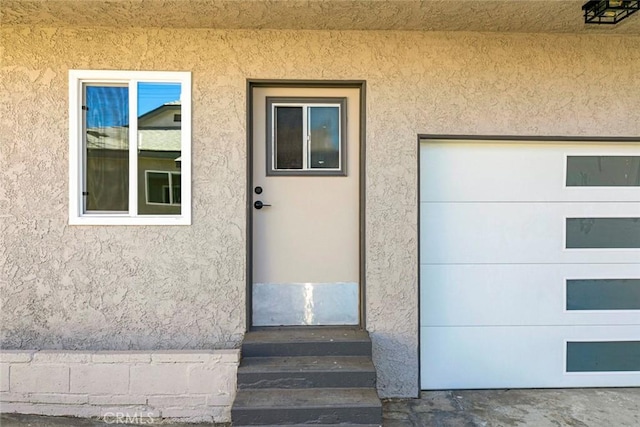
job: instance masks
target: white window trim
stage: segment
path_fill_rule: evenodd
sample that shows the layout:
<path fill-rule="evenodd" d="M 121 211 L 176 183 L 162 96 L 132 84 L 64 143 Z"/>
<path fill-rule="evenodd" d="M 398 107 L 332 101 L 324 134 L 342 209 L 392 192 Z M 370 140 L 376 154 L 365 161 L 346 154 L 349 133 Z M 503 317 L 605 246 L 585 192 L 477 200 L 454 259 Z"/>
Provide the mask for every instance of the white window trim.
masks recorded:
<path fill-rule="evenodd" d="M 91 70 L 69 70 L 69 225 L 191 225 L 191 72 L 136 71 Z M 180 83 L 182 108 L 181 135 L 182 142 L 181 153 L 181 215 L 137 215 L 138 186 L 133 184 L 138 181 L 137 150 L 130 149 L 130 162 L 129 213 L 83 213 L 83 195 L 82 197 L 84 165 L 83 144 L 84 146 L 82 112 L 83 98 L 82 83 L 123 83 L 134 85 L 139 82 Z M 134 91 L 129 90 L 130 126 L 129 133 L 131 141 L 137 141 L 137 101 Z"/>

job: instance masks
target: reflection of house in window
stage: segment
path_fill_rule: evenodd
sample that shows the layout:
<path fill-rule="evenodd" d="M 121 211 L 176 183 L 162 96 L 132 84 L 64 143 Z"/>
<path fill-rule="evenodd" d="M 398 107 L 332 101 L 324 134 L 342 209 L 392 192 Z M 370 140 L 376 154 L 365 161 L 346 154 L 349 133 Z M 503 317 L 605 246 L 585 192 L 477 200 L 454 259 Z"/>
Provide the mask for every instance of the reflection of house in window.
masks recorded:
<path fill-rule="evenodd" d="M 180 205 L 181 201 L 181 173 L 158 171 L 153 171 L 147 170 L 145 171 L 146 191 L 146 204 L 157 204 Z"/>
<path fill-rule="evenodd" d="M 166 103 L 138 117 L 138 139 L 137 143 L 138 163 L 138 214 L 181 214 L 181 177 L 180 173 L 181 155 L 181 122 L 174 119 L 182 112 L 180 100 Z M 86 129 L 87 157 L 87 176 L 88 190 L 87 210 L 126 211 L 128 203 L 129 167 L 129 145 L 128 136 L 129 128 L 126 124 L 119 126 L 109 126 Z M 103 183 L 110 183 L 109 187 Z"/>
<path fill-rule="evenodd" d="M 145 197 L 139 197 L 138 212 L 144 214 L 159 214 L 180 213 L 181 193 L 180 157 L 181 153 L 181 122 L 174 119 L 182 114 L 180 100 L 163 104 L 159 107 L 140 116 L 138 120 L 138 194 Z"/>

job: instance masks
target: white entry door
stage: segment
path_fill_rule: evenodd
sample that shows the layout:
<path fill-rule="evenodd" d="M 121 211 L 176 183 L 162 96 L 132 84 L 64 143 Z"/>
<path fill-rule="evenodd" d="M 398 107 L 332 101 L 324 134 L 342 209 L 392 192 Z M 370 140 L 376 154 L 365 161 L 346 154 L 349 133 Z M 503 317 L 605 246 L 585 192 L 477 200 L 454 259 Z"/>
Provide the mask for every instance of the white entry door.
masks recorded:
<path fill-rule="evenodd" d="M 359 115 L 359 88 L 310 88 L 254 87 L 253 92 L 253 162 L 252 211 L 253 223 L 252 326 L 309 325 L 357 325 L 359 321 Z"/>

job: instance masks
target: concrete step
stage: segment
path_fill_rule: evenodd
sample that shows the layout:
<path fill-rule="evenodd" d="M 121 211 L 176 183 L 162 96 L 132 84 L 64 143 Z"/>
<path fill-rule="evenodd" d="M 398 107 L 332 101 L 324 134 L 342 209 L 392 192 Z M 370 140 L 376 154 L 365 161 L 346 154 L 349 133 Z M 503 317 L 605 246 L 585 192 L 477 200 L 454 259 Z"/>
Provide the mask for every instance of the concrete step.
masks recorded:
<path fill-rule="evenodd" d="M 380 425 L 382 418 L 382 405 L 374 389 L 354 388 L 314 388 L 312 389 L 244 389 L 238 390 L 232 409 L 233 425 L 258 425 L 327 424 L 331 425 L 342 424 L 369 424 Z"/>
<path fill-rule="evenodd" d="M 341 327 L 337 328 L 329 327 L 307 327 L 303 328 L 270 328 L 248 332 L 245 336 L 242 348 L 242 358 L 261 357 L 308 356 L 371 356 L 371 341 L 367 333 L 361 329 Z"/>
<path fill-rule="evenodd" d="M 362 356 L 300 356 L 296 357 L 252 357 L 243 359 L 238 371 L 238 389 L 259 388 L 309 388 L 313 387 L 326 388 L 343 388 L 376 387 L 376 372 L 370 357 Z"/>
<path fill-rule="evenodd" d="M 343 423 L 338 424 L 290 424 L 268 425 L 261 425 L 261 427 L 381 427 L 383 424 L 363 424 Z M 233 427 L 247 427 L 250 425 L 241 425 L 233 424 Z"/>
<path fill-rule="evenodd" d="M 238 390 L 232 409 L 233 426 L 294 426 L 298 425 L 331 426 L 380 426 L 382 422 L 382 405 L 376 391 L 376 373 L 371 358 L 371 341 L 366 331 L 352 327 L 312 327 L 288 328 L 269 328 L 247 332 L 242 347 L 242 358 L 238 373 Z"/>

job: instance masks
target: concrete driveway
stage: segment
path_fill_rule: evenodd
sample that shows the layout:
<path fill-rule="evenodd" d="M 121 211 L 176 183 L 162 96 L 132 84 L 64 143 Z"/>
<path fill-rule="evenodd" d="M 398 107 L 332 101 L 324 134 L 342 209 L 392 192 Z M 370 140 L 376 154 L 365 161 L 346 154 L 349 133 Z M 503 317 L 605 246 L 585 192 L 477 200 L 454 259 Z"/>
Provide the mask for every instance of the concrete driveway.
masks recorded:
<path fill-rule="evenodd" d="M 640 427 L 640 388 L 626 388 L 610 389 L 595 389 L 475 390 L 423 392 L 420 399 L 395 399 L 384 401 L 384 427 L 427 426 L 447 427 L 470 426 L 515 426 L 554 427 L 564 426 L 589 427 Z M 132 427 L 136 424 L 115 424 L 95 419 L 68 418 L 10 414 L 1 414 L 0 419 L 0 426 L 5 427 L 31 426 L 36 427 L 103 427 L 107 425 Z M 185 424 L 165 423 L 158 423 L 165 427 L 177 427 Z"/>
<path fill-rule="evenodd" d="M 640 426 L 640 388 L 629 388 L 601 389 L 536 389 L 478 390 L 423 392 L 420 399 L 386 401 L 384 409 L 384 427 L 417 426 L 515 426 L 554 427 L 564 426 L 589 427 L 603 427 Z"/>

